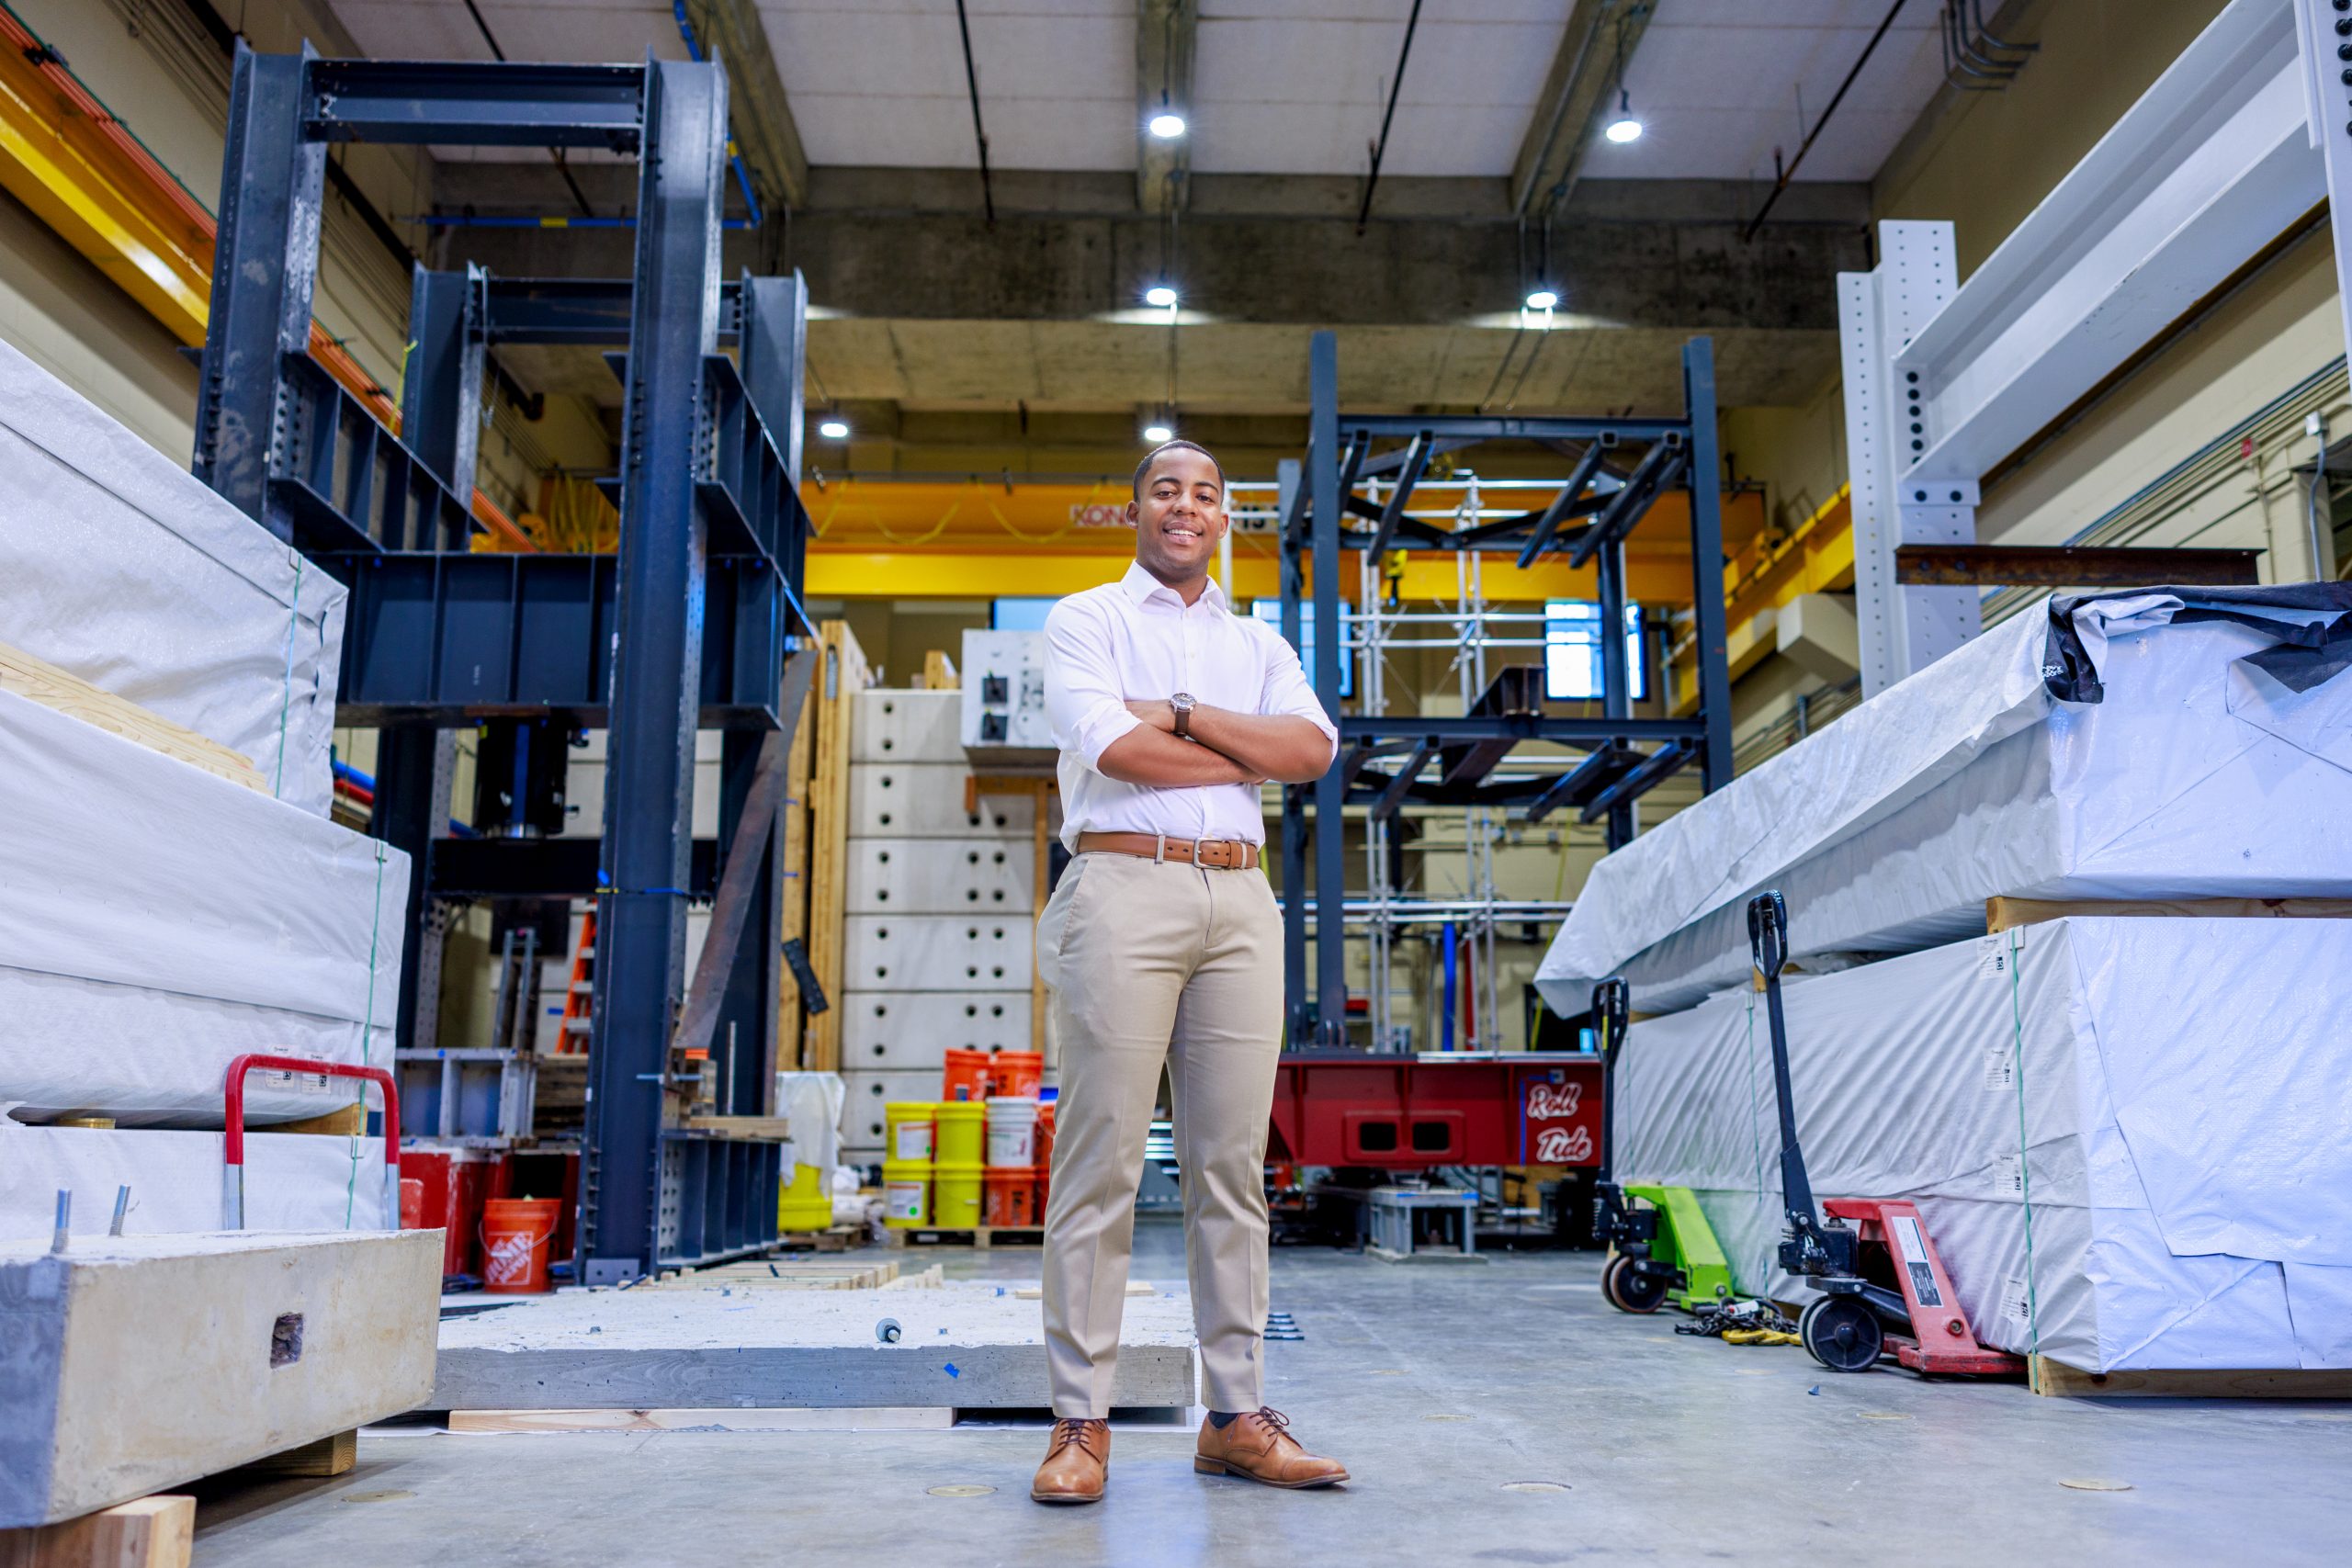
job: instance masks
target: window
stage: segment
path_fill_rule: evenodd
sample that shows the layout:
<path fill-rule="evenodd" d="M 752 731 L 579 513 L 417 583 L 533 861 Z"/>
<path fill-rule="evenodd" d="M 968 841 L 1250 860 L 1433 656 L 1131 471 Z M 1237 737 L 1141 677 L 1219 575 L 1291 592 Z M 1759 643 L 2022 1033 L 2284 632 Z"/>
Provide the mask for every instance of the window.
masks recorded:
<path fill-rule="evenodd" d="M 1603 694 L 1600 636 L 1600 609 L 1594 602 L 1548 601 L 1545 609 L 1545 697 L 1550 700 L 1600 700 Z M 1625 663 L 1630 678 L 1630 701 L 1646 699 L 1648 671 L 1645 657 L 1641 607 L 1628 603 L 1624 611 Z"/>
<path fill-rule="evenodd" d="M 1344 640 L 1353 635 L 1353 615 L 1352 607 L 1343 602 L 1340 607 L 1343 643 L 1340 667 L 1340 695 L 1344 698 L 1353 695 L 1353 651 L 1344 646 Z M 1308 681 L 1314 682 L 1315 637 L 1314 608 L 1311 602 L 1302 602 L 1300 653 Z M 1250 610 L 1252 615 L 1279 632 L 1281 628 L 1281 601 L 1277 596 L 1252 600 Z"/>
<path fill-rule="evenodd" d="M 1048 613 L 1058 601 L 1057 597 L 1038 596 L 1035 597 L 1001 597 L 991 602 L 989 629 L 1001 631 L 1043 631 Z"/>

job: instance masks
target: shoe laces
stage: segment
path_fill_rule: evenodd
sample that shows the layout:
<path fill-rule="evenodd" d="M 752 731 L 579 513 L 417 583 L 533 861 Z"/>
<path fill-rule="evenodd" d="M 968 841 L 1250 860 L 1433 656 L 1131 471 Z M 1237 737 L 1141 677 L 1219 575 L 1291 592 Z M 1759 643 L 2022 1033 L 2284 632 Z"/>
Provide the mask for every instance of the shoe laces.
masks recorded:
<path fill-rule="evenodd" d="M 1261 1407 L 1252 1414 L 1255 1420 L 1261 1424 L 1272 1438 L 1285 1438 L 1289 1436 L 1290 1418 L 1283 1413 L 1269 1407 Z"/>
<path fill-rule="evenodd" d="M 1107 1427 L 1107 1422 L 1100 1419 L 1072 1418 L 1061 1418 L 1056 1425 L 1049 1458 L 1069 1446 L 1076 1445 L 1083 1447 L 1089 1427 Z"/>

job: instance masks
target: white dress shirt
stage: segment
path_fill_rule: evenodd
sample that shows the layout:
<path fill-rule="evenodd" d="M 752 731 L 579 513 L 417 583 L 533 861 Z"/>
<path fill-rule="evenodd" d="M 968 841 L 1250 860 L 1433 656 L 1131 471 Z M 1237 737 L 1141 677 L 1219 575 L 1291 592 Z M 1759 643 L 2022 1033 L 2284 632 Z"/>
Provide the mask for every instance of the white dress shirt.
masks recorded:
<path fill-rule="evenodd" d="M 1308 719 L 1328 736 L 1336 757 L 1338 729 L 1317 698 L 1294 649 L 1272 628 L 1253 617 L 1235 616 L 1213 579 L 1191 606 L 1138 564 L 1131 564 L 1119 581 L 1063 598 L 1047 615 L 1046 702 L 1051 730 L 1058 747 L 1064 843 L 1074 851 L 1083 831 L 1127 831 L 1186 840 L 1234 840 L 1263 844 L 1264 825 L 1258 788 L 1242 784 L 1161 788 L 1118 782 L 1098 771 L 1103 750 L 1143 723 L 1124 705 L 1129 700 L 1159 701 L 1183 691 L 1204 705 L 1254 716 L 1294 715 Z"/>

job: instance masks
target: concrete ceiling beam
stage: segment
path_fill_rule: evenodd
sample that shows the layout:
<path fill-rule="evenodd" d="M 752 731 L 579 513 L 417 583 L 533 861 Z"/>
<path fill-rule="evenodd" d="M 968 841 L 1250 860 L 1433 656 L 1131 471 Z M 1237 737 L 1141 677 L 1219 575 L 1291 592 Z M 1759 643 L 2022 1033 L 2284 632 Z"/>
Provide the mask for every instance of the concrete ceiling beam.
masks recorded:
<path fill-rule="evenodd" d="M 1510 184 L 1513 211 L 1533 222 L 1559 210 L 1573 194 L 1597 116 L 1614 100 L 1622 73 L 1621 60 L 1630 58 L 1655 9 L 1655 0 L 1577 0 L 1541 99 L 1516 159 Z"/>
<path fill-rule="evenodd" d="M 740 152 L 757 177 L 764 176 L 768 189 L 762 194 L 796 209 L 807 201 L 810 169 L 757 6 L 750 0 L 686 0 L 686 13 L 707 53 L 719 59 L 729 76 L 731 128 Z"/>
<path fill-rule="evenodd" d="M 1198 0 L 1137 0 L 1136 59 L 1138 155 L 1136 204 L 1145 212 L 1159 215 L 1186 206 L 1191 134 L 1193 73 L 1199 17 Z M 1148 128 L 1151 118 L 1169 109 L 1187 118 L 1187 132 L 1172 139 L 1157 138 Z"/>

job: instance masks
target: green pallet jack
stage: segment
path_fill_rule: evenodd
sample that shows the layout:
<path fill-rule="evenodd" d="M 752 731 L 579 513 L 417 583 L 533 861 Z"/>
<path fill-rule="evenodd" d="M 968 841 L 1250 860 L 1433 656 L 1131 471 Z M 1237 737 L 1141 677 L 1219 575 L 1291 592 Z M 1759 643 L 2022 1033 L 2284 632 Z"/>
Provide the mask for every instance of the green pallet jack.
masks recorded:
<path fill-rule="evenodd" d="M 1629 989 L 1623 977 L 1611 977 L 1593 987 L 1591 1006 L 1603 1071 L 1600 1165 L 1596 1176 L 1593 1237 L 1612 1250 L 1600 1281 L 1605 1300 L 1623 1312 L 1649 1314 L 1669 1299 L 1682 1311 L 1692 1312 L 1729 1298 L 1734 1286 L 1728 1262 L 1693 1192 L 1690 1188 L 1613 1181 L 1611 1169 L 1613 1154 L 1614 1067 L 1629 1022 Z"/>

